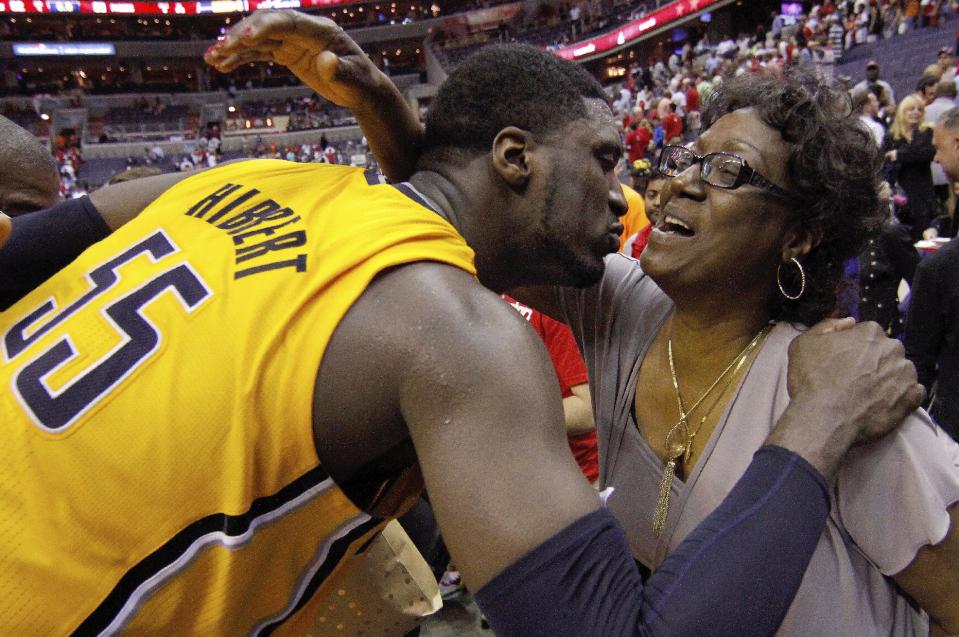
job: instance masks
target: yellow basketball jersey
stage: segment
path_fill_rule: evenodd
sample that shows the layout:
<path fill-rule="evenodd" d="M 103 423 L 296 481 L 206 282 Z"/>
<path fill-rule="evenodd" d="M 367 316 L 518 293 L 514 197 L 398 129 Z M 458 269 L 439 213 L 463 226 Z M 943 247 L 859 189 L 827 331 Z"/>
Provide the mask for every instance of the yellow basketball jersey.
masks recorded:
<path fill-rule="evenodd" d="M 315 613 L 310 600 L 328 599 L 323 590 L 343 558 L 354 553 L 383 524 L 358 510 L 322 471 L 312 438 L 311 415 L 315 379 L 326 345 L 341 318 L 379 272 L 392 266 L 422 260 L 444 262 L 474 274 L 473 253 L 453 227 L 428 207 L 409 185 L 387 186 L 360 169 L 269 160 L 242 162 L 197 174 L 172 187 L 133 221 L 87 251 L 69 267 L 0 316 L 3 353 L 0 462 L 0 635 L 108 634 L 112 633 L 182 635 L 302 634 Z"/>
<path fill-rule="evenodd" d="M 624 230 L 620 238 L 620 252 L 625 251 L 628 242 L 632 240 L 637 233 L 650 223 L 645 213 L 645 203 L 642 195 L 641 195 L 629 186 L 623 185 L 622 189 L 628 205 L 627 213 L 620 219 L 624 226 Z"/>

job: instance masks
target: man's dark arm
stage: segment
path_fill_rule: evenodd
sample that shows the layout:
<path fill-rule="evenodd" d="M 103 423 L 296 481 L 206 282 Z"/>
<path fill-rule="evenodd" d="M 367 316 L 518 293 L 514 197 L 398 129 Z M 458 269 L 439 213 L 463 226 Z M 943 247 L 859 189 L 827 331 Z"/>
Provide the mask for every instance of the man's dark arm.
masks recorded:
<path fill-rule="evenodd" d="M 819 472 L 797 455 L 780 447 L 768 446 L 759 450 L 743 477 L 719 507 L 662 564 L 643 587 L 624 536 L 605 509 L 580 519 L 504 571 L 475 595 L 496 633 L 502 637 L 605 635 L 769 635 L 776 631 L 789 607 L 821 535 L 829 509 L 827 487 Z"/>
<path fill-rule="evenodd" d="M 0 250 L 0 311 L 4 311 L 17 301 L 70 263 L 86 249 L 141 213 L 151 202 L 172 186 L 193 173 L 170 173 L 104 187 L 85 197 L 65 201 L 51 208 L 15 218 L 9 238 Z"/>
<path fill-rule="evenodd" d="M 0 311 L 7 310 L 10 306 L 71 262 L 89 246 L 107 236 L 110 231 L 88 196 L 63 202 L 54 207 L 20 216 L 14 219 L 10 239 L 0 251 Z"/>

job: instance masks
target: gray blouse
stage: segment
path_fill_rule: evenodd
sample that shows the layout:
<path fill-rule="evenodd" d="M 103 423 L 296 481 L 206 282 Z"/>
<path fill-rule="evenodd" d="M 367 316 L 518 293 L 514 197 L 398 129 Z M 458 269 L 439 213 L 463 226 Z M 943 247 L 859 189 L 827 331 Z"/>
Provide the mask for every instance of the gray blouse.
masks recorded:
<path fill-rule="evenodd" d="M 739 386 L 687 481 L 674 480 L 667 526 L 659 539 L 653 536 L 651 527 L 663 465 L 641 435 L 631 412 L 641 360 L 673 307 L 671 301 L 640 268 L 637 261 L 618 253 L 607 258 L 607 270 L 601 282 L 585 290 L 557 289 L 558 298 L 587 363 L 598 434 L 601 488 L 613 488 L 606 504 L 624 527 L 635 558 L 653 569 L 719 504 L 742 474 L 789 402 L 786 386 L 789 342 L 801 332 L 793 324 L 776 324 Z M 928 621 L 923 613 L 912 608 L 888 577 L 906 568 L 922 545 L 940 543 L 949 529 L 948 507 L 959 500 L 959 446 L 918 410 L 891 436 L 851 451 L 832 484 L 831 515 L 795 599 L 777 635 L 812 637 L 928 635 Z"/>

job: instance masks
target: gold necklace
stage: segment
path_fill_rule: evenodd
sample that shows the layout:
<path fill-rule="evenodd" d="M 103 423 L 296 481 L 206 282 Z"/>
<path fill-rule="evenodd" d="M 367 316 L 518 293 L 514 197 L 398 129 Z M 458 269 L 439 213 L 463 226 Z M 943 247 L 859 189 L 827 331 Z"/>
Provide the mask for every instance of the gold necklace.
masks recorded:
<path fill-rule="evenodd" d="M 714 401 L 711 407 L 702 417 L 695 431 L 690 433 L 688 422 L 689 415 L 700 406 L 725 377 L 730 376 L 725 390 L 752 352 L 769 332 L 771 325 L 766 325 L 731 362 L 687 411 L 685 407 L 680 393 L 677 374 L 674 360 L 671 335 L 668 338 L 667 345 L 668 359 L 673 387 L 675 391 L 680 418 L 676 424 L 667 432 L 665 441 L 667 458 L 659 488 L 659 495 L 653 520 L 652 529 L 654 536 L 658 538 L 664 530 L 668 516 L 671 488 L 678 460 L 682 458 L 684 463 L 689 461 L 694 439 L 701 429 L 710 413 L 718 401 Z M 680 431 L 683 436 L 682 442 L 678 442 L 675 438 Z"/>

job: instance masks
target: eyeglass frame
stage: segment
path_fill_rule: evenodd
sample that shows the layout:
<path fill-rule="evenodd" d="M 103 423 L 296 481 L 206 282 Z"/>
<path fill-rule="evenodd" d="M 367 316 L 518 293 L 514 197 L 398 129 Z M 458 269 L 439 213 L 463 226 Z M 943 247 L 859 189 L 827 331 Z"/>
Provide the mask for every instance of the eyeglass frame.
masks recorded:
<path fill-rule="evenodd" d="M 793 200 L 796 196 L 780 187 L 762 175 L 748 164 L 747 160 L 737 155 L 726 152 L 717 152 L 698 155 L 686 146 L 676 145 L 668 145 L 663 147 L 658 164 L 658 171 L 669 178 L 678 177 L 680 173 L 672 175 L 665 168 L 664 163 L 667 152 L 673 149 L 681 149 L 693 157 L 690 166 L 700 164 L 700 179 L 706 184 L 713 187 L 729 190 L 735 190 L 744 185 L 753 185 L 766 190 L 785 199 Z M 726 186 L 710 183 L 704 174 L 707 159 L 719 155 L 733 158 L 741 162 L 741 168 L 733 184 Z"/>

